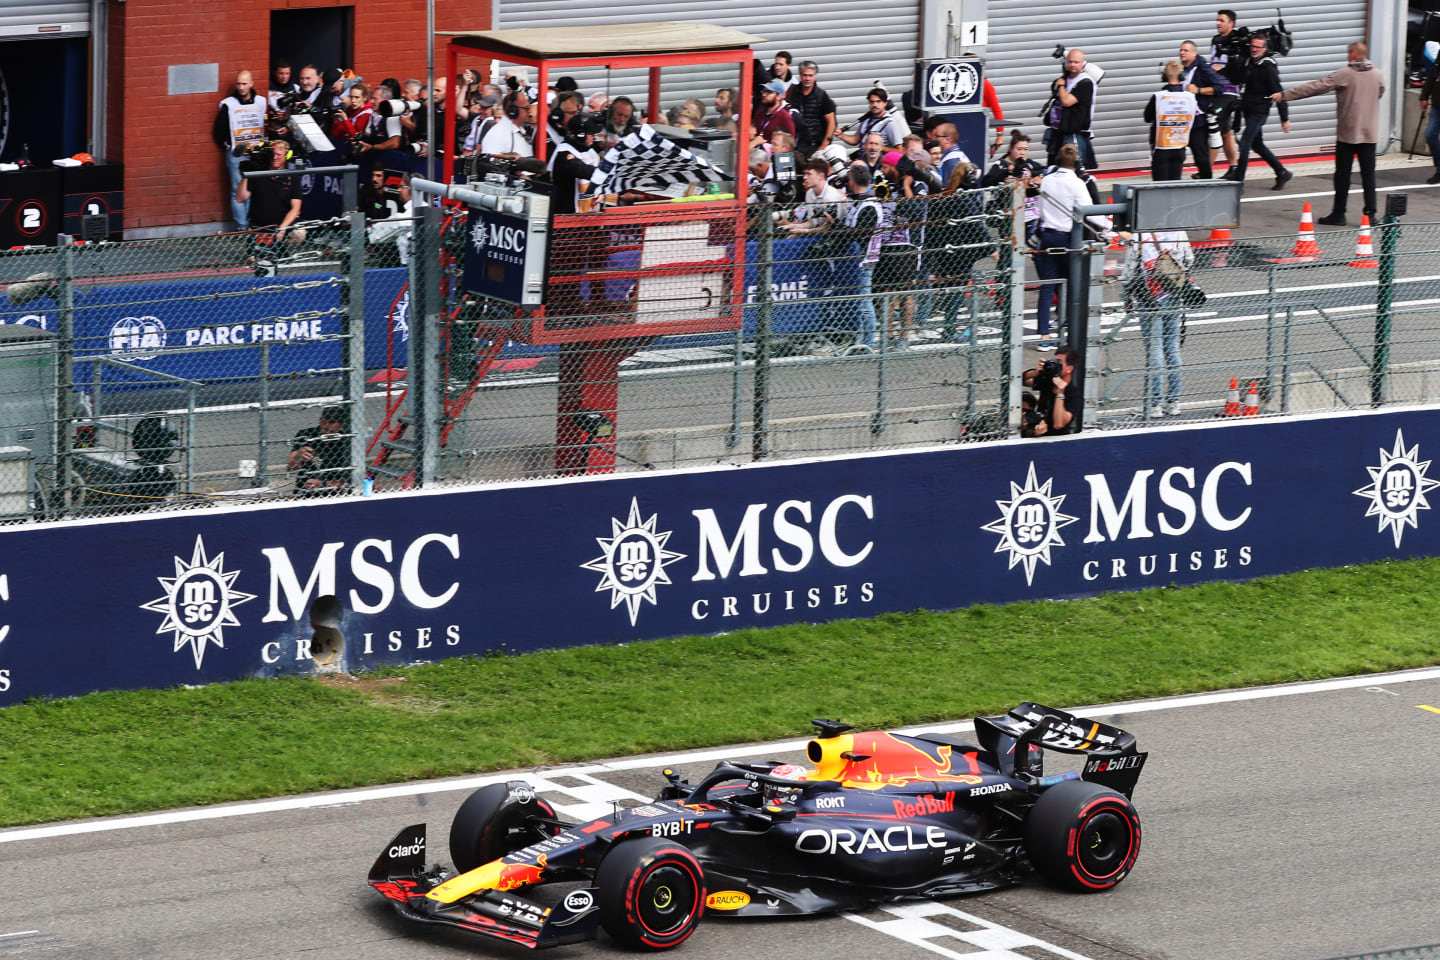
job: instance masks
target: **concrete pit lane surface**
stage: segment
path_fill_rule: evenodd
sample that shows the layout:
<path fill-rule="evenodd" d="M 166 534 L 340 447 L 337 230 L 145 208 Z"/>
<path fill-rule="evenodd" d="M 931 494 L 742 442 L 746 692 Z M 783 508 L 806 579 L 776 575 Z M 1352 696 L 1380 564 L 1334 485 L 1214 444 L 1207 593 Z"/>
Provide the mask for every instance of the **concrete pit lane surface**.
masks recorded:
<path fill-rule="evenodd" d="M 1144 825 L 1144 846 L 1134 872 L 1115 890 L 1097 895 L 1068 894 L 1041 882 L 976 896 L 889 906 L 857 914 L 768 921 L 706 920 L 674 956 L 693 960 L 948 957 L 975 960 L 1315 960 L 1439 943 L 1440 843 L 1432 824 L 1440 757 L 1430 746 L 1440 734 L 1440 671 L 1434 669 L 1077 710 L 1133 732 L 1150 755 L 1134 797 Z M 804 738 L 789 741 L 488 776 L 0 831 L 9 894 L 0 905 L 0 955 L 71 960 L 251 960 L 255 958 L 358 960 L 520 956 L 520 948 L 402 920 L 364 881 L 380 846 L 408 823 L 429 822 L 432 856 L 443 855 L 445 831 L 458 804 L 480 783 L 525 777 L 565 816 L 586 820 L 652 798 L 666 765 L 696 778 L 721 758 L 800 760 Z M 603 935 L 600 940 L 546 951 L 557 960 L 628 956 Z M 969 736 L 968 723 L 920 727 Z M 1065 758 L 1049 754 L 1047 770 L 1063 769 Z"/>

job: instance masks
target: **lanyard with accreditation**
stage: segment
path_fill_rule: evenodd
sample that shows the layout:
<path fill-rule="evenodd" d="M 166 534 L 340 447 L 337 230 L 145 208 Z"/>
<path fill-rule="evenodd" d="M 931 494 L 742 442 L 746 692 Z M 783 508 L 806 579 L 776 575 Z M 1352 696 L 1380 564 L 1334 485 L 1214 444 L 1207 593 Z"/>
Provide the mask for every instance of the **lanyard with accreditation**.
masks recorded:
<path fill-rule="evenodd" d="M 1182 91 L 1163 91 L 1155 94 L 1156 136 L 1155 149 L 1182 149 L 1187 147 L 1198 108 L 1194 94 Z"/>

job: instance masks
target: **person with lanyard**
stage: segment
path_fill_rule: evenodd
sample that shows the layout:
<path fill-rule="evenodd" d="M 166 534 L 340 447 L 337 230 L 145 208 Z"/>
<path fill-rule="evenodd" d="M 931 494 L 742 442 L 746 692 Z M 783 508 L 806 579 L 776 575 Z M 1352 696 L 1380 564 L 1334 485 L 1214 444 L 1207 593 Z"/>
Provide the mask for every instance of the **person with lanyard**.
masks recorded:
<path fill-rule="evenodd" d="M 795 136 L 795 123 L 792 115 L 785 105 L 783 99 L 787 88 L 782 80 L 770 80 L 764 84 L 761 90 L 760 108 L 753 122 L 755 134 L 751 142 L 752 147 L 771 141 L 772 134 L 779 130 Z"/>
<path fill-rule="evenodd" d="M 241 181 L 240 163 L 243 155 L 250 149 L 264 143 L 266 100 L 256 94 L 251 71 L 243 70 L 237 74 L 232 92 L 220 102 L 212 130 L 212 138 L 223 151 L 229 176 L 231 213 L 238 230 L 249 229 L 249 202 L 237 200 L 236 193 Z"/>
<path fill-rule="evenodd" d="M 851 202 L 844 215 L 844 234 L 858 253 L 855 301 L 858 318 L 856 348 L 873 352 L 877 347 L 877 314 L 873 296 L 873 277 L 882 246 L 890 233 L 884 207 L 873 194 L 871 173 L 864 166 L 856 165 L 849 168 L 847 174 L 847 194 Z"/>
<path fill-rule="evenodd" d="M 1150 137 L 1152 149 L 1152 180 L 1157 181 L 1172 181 L 1181 179 L 1186 150 L 1189 145 L 1198 110 L 1196 98 L 1182 83 L 1182 67 L 1178 61 L 1169 61 L 1164 68 L 1164 84 L 1161 90 L 1153 93 L 1144 110 L 1143 118 L 1150 127 Z"/>
<path fill-rule="evenodd" d="M 982 187 L 994 187 L 1004 183 L 1018 180 L 1023 184 L 1025 191 L 1024 221 L 1027 241 L 1035 236 L 1038 220 L 1039 190 L 1043 175 L 1043 169 L 1039 163 L 1029 158 L 1030 137 L 1018 128 L 1012 128 L 1010 143 L 1006 153 L 994 161 L 981 180 Z"/>
<path fill-rule="evenodd" d="M 1077 144 L 1068 143 L 1059 148 L 1054 167 L 1046 172 L 1040 187 L 1039 202 L 1039 246 L 1034 255 L 1036 270 L 1042 282 L 1037 303 L 1037 326 L 1040 339 L 1038 350 L 1051 351 L 1057 347 L 1050 330 L 1052 300 L 1061 285 L 1055 282 L 1068 276 L 1069 257 L 1079 254 L 1070 250 L 1070 235 L 1074 222 L 1073 212 L 1076 206 L 1091 204 L 1094 200 L 1090 190 L 1077 173 L 1080 162 L 1080 153 Z M 1109 234 L 1108 218 L 1089 217 L 1085 221 L 1101 234 Z M 1073 294 L 1067 288 L 1065 296 L 1066 302 Z"/>
<path fill-rule="evenodd" d="M 1053 83 L 1055 102 L 1048 119 L 1051 130 L 1045 139 L 1051 155 L 1066 143 L 1076 144 L 1085 168 L 1093 170 L 1096 166 L 1091 130 L 1096 94 L 1096 82 L 1089 74 L 1084 52 L 1077 48 L 1067 52 L 1064 74 Z"/>
<path fill-rule="evenodd" d="M 907 132 L 898 118 L 888 112 L 890 103 L 888 93 L 881 87 L 874 87 L 867 95 L 869 111 L 861 116 L 853 125 L 855 133 L 842 132 L 835 135 L 838 139 L 851 146 L 861 145 L 871 133 L 879 134 L 882 138 L 883 147 L 890 148 L 899 146 Z"/>
<path fill-rule="evenodd" d="M 962 162 L 968 163 L 969 159 L 958 145 L 958 130 L 954 124 L 946 122 L 941 124 L 935 128 L 935 137 L 939 144 L 942 152 L 940 162 L 940 178 L 942 182 L 948 184 L 955 167 Z"/>
<path fill-rule="evenodd" d="M 1209 140 L 1209 128 L 1208 115 L 1212 108 L 1216 94 L 1223 84 L 1221 78 L 1198 53 L 1195 42 L 1187 40 L 1180 45 L 1179 54 L 1182 71 L 1180 82 L 1186 91 L 1195 96 L 1198 112 L 1191 127 L 1189 147 L 1197 169 L 1191 178 L 1204 180 L 1213 179 L 1213 168 Z"/>

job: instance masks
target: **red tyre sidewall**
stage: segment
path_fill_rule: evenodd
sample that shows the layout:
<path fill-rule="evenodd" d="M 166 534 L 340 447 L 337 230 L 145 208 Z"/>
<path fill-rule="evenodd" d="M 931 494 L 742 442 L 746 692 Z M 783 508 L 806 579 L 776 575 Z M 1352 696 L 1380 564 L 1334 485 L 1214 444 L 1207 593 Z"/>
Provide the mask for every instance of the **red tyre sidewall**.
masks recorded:
<path fill-rule="evenodd" d="M 1078 882 L 1091 890 L 1105 890 L 1117 885 L 1131 870 L 1138 856 L 1141 843 L 1141 827 L 1134 809 L 1123 797 L 1108 796 L 1098 798 L 1085 805 L 1078 813 L 1075 823 L 1070 832 L 1067 853 L 1071 873 Z M 1093 818 L 1104 813 L 1116 814 L 1129 827 L 1128 850 L 1115 870 L 1104 876 L 1095 876 L 1089 873 L 1081 863 L 1078 847 L 1079 838 Z"/>
<path fill-rule="evenodd" d="M 640 935 L 641 940 L 648 946 L 658 949 L 670 948 L 680 944 L 692 934 L 703 915 L 706 894 L 703 871 L 693 854 L 683 847 L 657 849 L 651 859 L 630 875 L 624 895 L 624 908 L 627 920 Z M 678 868 L 691 877 L 696 893 L 690 914 L 679 929 L 669 934 L 656 933 L 648 929 L 641 918 L 638 902 L 639 892 L 648 877 L 657 870 L 668 866 Z"/>

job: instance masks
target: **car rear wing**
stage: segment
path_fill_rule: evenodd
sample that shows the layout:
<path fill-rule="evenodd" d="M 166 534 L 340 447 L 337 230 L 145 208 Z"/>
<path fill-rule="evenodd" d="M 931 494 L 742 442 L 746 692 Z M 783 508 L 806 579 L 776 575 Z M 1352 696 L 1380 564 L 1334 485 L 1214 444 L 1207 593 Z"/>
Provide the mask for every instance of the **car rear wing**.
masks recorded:
<path fill-rule="evenodd" d="M 1039 778 L 1043 771 L 1042 755 L 1045 749 L 1086 756 L 1080 778 L 1107 786 L 1128 796 L 1132 794 L 1147 754 L 1139 752 L 1133 735 L 1114 726 L 1076 716 L 1055 708 L 1025 701 L 1002 716 L 976 718 L 975 727 L 980 746 L 995 753 L 1000 771 L 1011 775 L 1026 774 Z"/>

